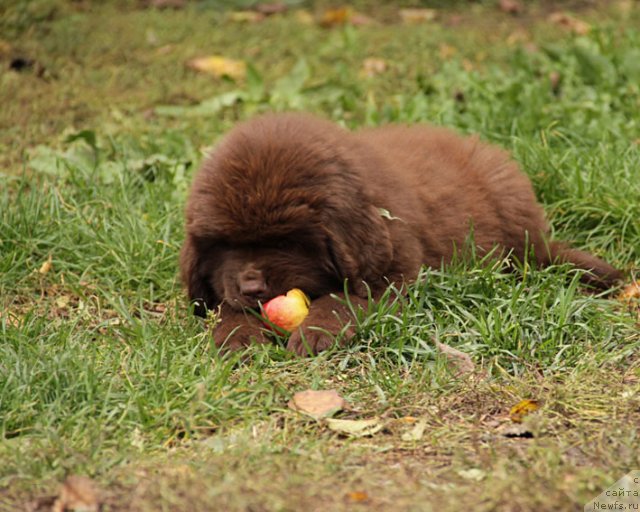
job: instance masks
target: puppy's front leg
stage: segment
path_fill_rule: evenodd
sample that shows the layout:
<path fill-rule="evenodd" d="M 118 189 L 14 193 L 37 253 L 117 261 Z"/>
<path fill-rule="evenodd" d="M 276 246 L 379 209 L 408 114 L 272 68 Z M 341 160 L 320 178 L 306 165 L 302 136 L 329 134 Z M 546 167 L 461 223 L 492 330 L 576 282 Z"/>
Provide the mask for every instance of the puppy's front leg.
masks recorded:
<path fill-rule="evenodd" d="M 310 308 L 309 314 L 299 328 L 292 332 L 287 345 L 287 349 L 301 356 L 313 355 L 329 348 L 336 342 L 336 337 L 346 327 L 342 336 L 338 341 L 345 346 L 355 334 L 355 319 L 349 307 L 329 295 L 325 295 L 313 301 Z M 356 307 L 360 306 L 366 310 L 367 301 L 358 297 L 350 296 L 349 301 Z M 335 294 L 340 300 L 344 300 L 344 293 Z"/>
<path fill-rule="evenodd" d="M 224 303 L 220 308 L 219 312 L 216 316 L 216 323 L 213 329 L 213 340 L 216 345 L 224 350 L 237 350 L 247 346 L 251 343 L 268 343 L 269 341 L 264 335 L 262 329 L 264 325 L 258 318 L 249 312 L 234 309 Z"/>

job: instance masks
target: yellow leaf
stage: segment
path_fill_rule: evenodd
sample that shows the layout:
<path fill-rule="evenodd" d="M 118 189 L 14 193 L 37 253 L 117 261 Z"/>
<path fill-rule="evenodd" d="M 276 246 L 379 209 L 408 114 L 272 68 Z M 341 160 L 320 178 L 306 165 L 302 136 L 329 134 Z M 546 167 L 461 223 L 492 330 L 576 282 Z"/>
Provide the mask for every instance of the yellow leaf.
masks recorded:
<path fill-rule="evenodd" d="M 348 501 L 360 503 L 365 502 L 369 500 L 369 496 L 367 492 L 363 491 L 352 491 L 354 492 L 349 492 L 346 496 L 346 497 Z"/>
<path fill-rule="evenodd" d="M 325 421 L 330 429 L 341 434 L 353 437 L 360 437 L 371 436 L 378 432 L 384 428 L 384 424 L 377 418 L 366 420 L 357 420 L 337 419 L 327 418 Z"/>
<path fill-rule="evenodd" d="M 47 260 L 42 264 L 38 271 L 40 274 L 44 275 L 48 273 L 53 268 L 52 263 L 52 257 L 53 256 L 49 255 Z"/>
<path fill-rule="evenodd" d="M 209 56 L 205 57 L 194 58 L 187 62 L 187 66 L 194 70 L 202 72 L 218 77 L 227 76 L 235 80 L 243 80 L 246 74 L 246 65 L 244 61 L 230 59 L 222 56 Z"/>
<path fill-rule="evenodd" d="M 521 401 L 510 409 L 509 415 L 512 422 L 521 423 L 524 417 L 529 414 L 538 410 L 540 406 L 539 401 L 526 399 Z"/>

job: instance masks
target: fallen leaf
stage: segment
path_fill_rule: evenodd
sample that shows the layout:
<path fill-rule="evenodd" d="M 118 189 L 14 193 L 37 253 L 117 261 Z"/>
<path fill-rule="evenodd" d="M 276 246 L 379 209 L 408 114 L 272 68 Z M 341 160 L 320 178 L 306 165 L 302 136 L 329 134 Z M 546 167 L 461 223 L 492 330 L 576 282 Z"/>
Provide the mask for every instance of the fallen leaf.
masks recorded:
<path fill-rule="evenodd" d="M 515 15 L 519 14 L 523 11 L 523 7 L 521 3 L 517 0 L 500 0 L 499 5 L 500 10 L 506 13 Z"/>
<path fill-rule="evenodd" d="M 381 430 L 384 426 L 382 422 L 378 419 L 360 420 L 352 420 L 327 418 L 326 421 L 328 427 L 332 430 L 339 433 L 353 437 L 359 437 L 372 436 Z"/>
<path fill-rule="evenodd" d="M 369 500 L 369 496 L 367 492 L 363 491 L 355 491 L 347 493 L 346 498 L 348 501 L 353 502 L 360 503 L 365 502 Z"/>
<path fill-rule="evenodd" d="M 468 480 L 480 481 L 486 478 L 486 472 L 478 468 L 471 468 L 466 470 L 459 470 L 458 473 L 460 476 Z"/>
<path fill-rule="evenodd" d="M 538 410 L 540 407 L 540 403 L 535 400 L 526 399 L 521 401 L 510 409 L 509 416 L 512 422 L 517 423 L 522 423 L 523 418 L 527 415 Z"/>
<path fill-rule="evenodd" d="M 401 439 L 406 442 L 417 441 L 421 440 L 424 434 L 426 426 L 426 419 L 421 419 L 415 424 L 411 430 L 402 434 Z"/>
<path fill-rule="evenodd" d="M 52 255 L 49 255 L 47 260 L 41 265 L 38 271 L 40 274 L 44 275 L 48 273 L 53 268 L 52 261 Z"/>
<path fill-rule="evenodd" d="M 207 57 L 201 57 L 192 59 L 187 62 L 187 66 L 192 69 L 212 75 L 219 78 L 225 76 L 227 76 L 235 80 L 242 80 L 246 75 L 246 63 L 242 61 L 231 59 L 221 56 L 209 56 Z"/>
<path fill-rule="evenodd" d="M 626 286 L 619 295 L 618 299 L 622 301 L 630 301 L 633 299 L 640 299 L 640 282 L 634 280 L 634 282 Z"/>
<path fill-rule="evenodd" d="M 70 475 L 65 481 L 62 486 L 58 497 L 54 503 L 51 510 L 53 512 L 63 512 L 67 511 L 86 512 L 97 512 L 100 506 L 99 499 L 99 494 L 94 482 L 89 477 L 78 475 Z"/>
<path fill-rule="evenodd" d="M 417 8 L 408 8 L 404 9 L 400 9 L 399 12 L 400 17 L 403 23 L 410 24 L 414 24 L 432 21 L 437 17 L 437 12 L 435 9 Z"/>
<path fill-rule="evenodd" d="M 346 404 L 345 400 L 334 390 L 308 390 L 300 392 L 296 392 L 288 404 L 289 408 L 317 419 L 328 418 L 344 408 Z"/>
<path fill-rule="evenodd" d="M 339 8 L 329 9 L 325 10 L 321 18 L 320 23 L 322 26 L 329 27 L 333 27 L 342 25 L 346 24 L 354 13 L 353 9 L 349 7 L 341 7 Z"/>
<path fill-rule="evenodd" d="M 547 18 L 550 22 L 563 27 L 573 32 L 578 35 L 585 35 L 589 33 L 592 27 L 586 22 L 562 12 L 557 12 L 552 14 Z"/>
<path fill-rule="evenodd" d="M 458 377 L 475 372 L 475 366 L 470 356 L 467 354 L 442 343 L 436 340 L 435 342 L 437 350 L 441 352 L 446 358 L 449 366 L 457 377 Z"/>
<path fill-rule="evenodd" d="M 387 68 L 387 64 L 385 60 L 378 58 L 368 58 L 363 61 L 362 68 L 362 74 L 367 77 L 373 77 L 377 75 L 381 74 L 385 72 Z"/>

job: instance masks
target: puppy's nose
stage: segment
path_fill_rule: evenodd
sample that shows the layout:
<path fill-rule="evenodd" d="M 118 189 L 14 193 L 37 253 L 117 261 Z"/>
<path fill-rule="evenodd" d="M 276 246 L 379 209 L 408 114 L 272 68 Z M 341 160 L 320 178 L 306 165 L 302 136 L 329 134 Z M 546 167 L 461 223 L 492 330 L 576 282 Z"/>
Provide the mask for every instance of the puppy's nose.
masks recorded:
<path fill-rule="evenodd" d="M 265 294 L 266 290 L 266 284 L 262 271 L 255 269 L 250 269 L 240 273 L 238 281 L 240 291 L 243 295 L 253 297 L 258 297 Z"/>

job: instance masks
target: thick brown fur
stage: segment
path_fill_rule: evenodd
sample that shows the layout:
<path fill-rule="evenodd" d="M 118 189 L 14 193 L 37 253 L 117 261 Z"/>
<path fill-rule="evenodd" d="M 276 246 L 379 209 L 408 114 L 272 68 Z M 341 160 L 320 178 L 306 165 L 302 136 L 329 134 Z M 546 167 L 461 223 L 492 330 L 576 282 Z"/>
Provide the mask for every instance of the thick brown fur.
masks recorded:
<path fill-rule="evenodd" d="M 584 281 L 603 289 L 613 285 L 621 273 L 599 258 L 549 239 L 549 227 L 528 179 L 503 150 L 480 142 L 477 137 L 462 137 L 446 129 L 424 126 L 390 126 L 351 133 L 330 122 L 302 114 L 269 114 L 236 126 L 207 158 L 194 181 L 186 210 L 186 237 L 181 255 L 181 274 L 197 314 L 204 315 L 208 309 L 219 309 L 219 324 L 214 331 L 215 343 L 234 349 L 253 341 L 264 342 L 260 321 L 246 310 L 296 287 L 310 295 L 313 301 L 308 319 L 290 336 L 288 348 L 300 354 L 324 350 L 352 317 L 330 294 L 340 295 L 347 279 L 351 300 L 364 304 L 368 286 L 376 296 L 392 282 L 399 284 L 414 280 L 422 265 L 438 267 L 466 245 L 471 231 L 477 250 L 507 253 L 522 261 L 530 253 L 540 265 L 567 261 L 586 271 Z"/>

